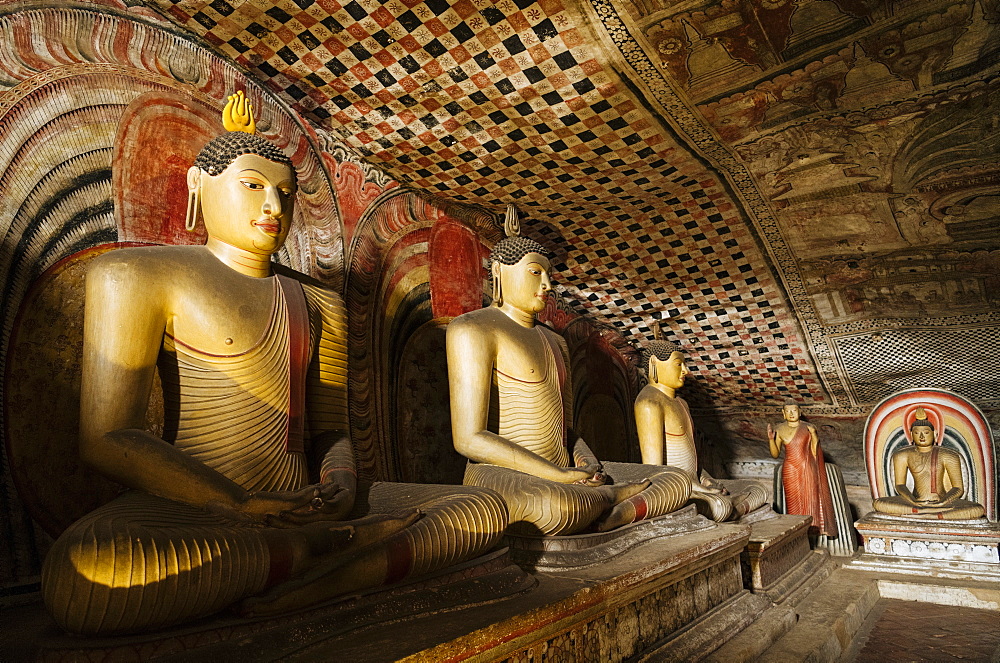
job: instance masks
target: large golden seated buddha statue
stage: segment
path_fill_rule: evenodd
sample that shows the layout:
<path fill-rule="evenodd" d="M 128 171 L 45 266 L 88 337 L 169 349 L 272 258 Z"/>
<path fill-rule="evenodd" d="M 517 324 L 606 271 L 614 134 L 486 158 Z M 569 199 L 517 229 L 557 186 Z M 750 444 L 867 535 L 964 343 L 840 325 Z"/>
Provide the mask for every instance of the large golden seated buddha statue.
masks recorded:
<path fill-rule="evenodd" d="M 454 448 L 469 459 L 464 484 L 491 488 L 503 495 L 510 511 L 511 531 L 519 534 L 568 535 L 591 528 L 603 531 L 677 510 L 688 501 L 691 483 L 683 472 L 673 468 L 621 463 L 601 463 L 573 429 L 573 396 L 566 343 L 558 334 L 536 322 L 536 314 L 543 310 L 550 290 L 550 263 L 541 244 L 516 235 L 516 213 L 508 209 L 508 236 L 496 245 L 490 259 L 494 293 L 493 305 L 458 316 L 447 329 L 447 349 Z"/>
<path fill-rule="evenodd" d="M 268 614 L 310 605 L 359 589 L 387 584 L 461 562 L 490 550 L 499 540 L 508 521 L 500 495 L 486 488 L 378 483 L 358 486 L 347 418 L 346 314 L 340 297 L 323 284 L 271 263 L 289 231 L 297 185 L 291 161 L 268 141 L 245 131 L 231 131 L 207 143 L 189 172 L 188 226 L 193 226 L 200 210 L 209 236 L 205 246 L 140 247 L 112 251 L 94 260 L 86 285 L 80 453 L 86 463 L 131 490 L 75 523 L 58 538 L 45 561 L 41 585 L 45 602 L 60 627 L 81 634 L 136 632 L 186 621 L 236 605 L 243 614 Z M 165 432 L 162 439 L 141 429 L 156 366 L 164 386 Z M 240 94 L 227 105 L 226 129 L 252 124 L 252 112 Z"/>
<path fill-rule="evenodd" d="M 634 409 L 643 464 L 667 465 L 683 472 L 690 483 L 693 499 L 704 514 L 717 522 L 739 518 L 767 503 L 767 491 L 751 481 L 717 481 L 704 472 L 699 475 L 697 453 L 694 440 L 694 424 L 686 401 L 676 393 L 684 384 L 689 371 L 680 348 L 669 342 L 657 339 L 646 344 L 643 351 L 648 383 L 637 396 Z"/>

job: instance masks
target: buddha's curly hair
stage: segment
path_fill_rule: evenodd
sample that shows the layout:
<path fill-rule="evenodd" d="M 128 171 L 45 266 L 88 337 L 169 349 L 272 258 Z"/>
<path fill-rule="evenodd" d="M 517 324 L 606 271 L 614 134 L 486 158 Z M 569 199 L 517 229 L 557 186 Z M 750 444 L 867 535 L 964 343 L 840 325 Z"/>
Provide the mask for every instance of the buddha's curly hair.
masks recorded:
<path fill-rule="evenodd" d="M 260 136 L 243 132 L 228 132 L 213 139 L 202 148 L 195 160 L 195 165 L 211 176 L 216 176 L 220 174 L 240 156 L 247 154 L 254 154 L 276 163 L 289 165 L 294 171 L 294 167 L 290 159 L 273 144 Z"/>
<path fill-rule="evenodd" d="M 549 259 L 549 252 L 538 242 L 521 236 L 505 237 L 493 247 L 490 257 L 490 263 L 495 261 L 505 265 L 513 265 L 517 263 L 528 253 L 537 253 Z"/>
<path fill-rule="evenodd" d="M 675 344 L 667 341 L 659 340 L 648 341 L 643 347 L 642 352 L 642 367 L 644 371 L 648 367 L 650 358 L 655 357 L 661 361 L 667 361 L 674 352 L 684 352 Z"/>
<path fill-rule="evenodd" d="M 538 242 L 521 236 L 513 236 L 502 239 L 494 246 L 489 259 L 490 268 L 488 272 L 491 285 L 493 281 L 492 262 L 498 262 L 504 265 L 515 265 L 526 255 L 530 253 L 537 253 L 545 257 L 550 258 L 548 250 Z"/>

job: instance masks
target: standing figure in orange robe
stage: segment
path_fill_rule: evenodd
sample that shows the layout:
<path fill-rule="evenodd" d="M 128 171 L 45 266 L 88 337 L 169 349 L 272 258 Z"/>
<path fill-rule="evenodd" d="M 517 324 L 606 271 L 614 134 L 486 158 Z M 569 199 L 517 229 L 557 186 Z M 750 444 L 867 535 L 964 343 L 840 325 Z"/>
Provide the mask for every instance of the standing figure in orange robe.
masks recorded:
<path fill-rule="evenodd" d="M 810 515 L 813 519 L 811 530 L 832 538 L 838 536 L 832 500 L 825 467 L 823 454 L 815 427 L 801 421 L 798 404 L 791 402 L 783 406 L 784 423 L 778 425 L 776 429 L 769 424 L 767 431 L 772 457 L 778 458 L 783 445 L 786 451 L 782 471 L 782 480 L 785 497 L 785 513 L 797 515 Z"/>

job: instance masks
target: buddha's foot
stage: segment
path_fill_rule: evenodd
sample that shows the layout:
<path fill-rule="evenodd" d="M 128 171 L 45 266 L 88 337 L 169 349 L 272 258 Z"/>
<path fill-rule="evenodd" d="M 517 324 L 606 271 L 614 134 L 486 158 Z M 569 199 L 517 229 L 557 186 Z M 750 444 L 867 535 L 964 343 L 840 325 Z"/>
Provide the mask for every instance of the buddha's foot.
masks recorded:
<path fill-rule="evenodd" d="M 729 492 L 722 483 L 709 475 L 706 471 L 702 470 L 700 477 L 693 485 L 701 488 L 697 492 L 713 494 L 728 495 Z"/>
<path fill-rule="evenodd" d="M 601 486 L 599 489 L 606 492 L 610 497 L 612 505 L 616 505 L 639 493 L 648 488 L 651 483 L 648 479 L 643 481 Z"/>
<path fill-rule="evenodd" d="M 416 522 L 423 514 L 417 510 L 403 515 L 375 515 L 334 525 L 317 523 L 302 528 L 312 550 L 326 550 L 316 555 L 314 565 L 302 574 L 275 586 L 262 595 L 247 598 L 237 606 L 236 612 L 245 617 L 274 615 L 309 606 L 349 592 L 378 585 L 385 576 L 386 554 L 383 542 Z"/>
<path fill-rule="evenodd" d="M 593 525 L 595 530 L 601 532 L 610 530 L 633 522 L 636 518 L 636 507 L 628 499 L 648 488 L 651 483 L 648 479 L 640 482 L 607 486 L 603 488 L 618 489 L 614 494 L 613 498 L 615 506 L 604 515 L 596 520 Z"/>
<path fill-rule="evenodd" d="M 727 493 L 726 488 L 709 486 L 704 484 L 696 479 L 691 481 L 692 494 L 700 494 L 723 495 Z"/>

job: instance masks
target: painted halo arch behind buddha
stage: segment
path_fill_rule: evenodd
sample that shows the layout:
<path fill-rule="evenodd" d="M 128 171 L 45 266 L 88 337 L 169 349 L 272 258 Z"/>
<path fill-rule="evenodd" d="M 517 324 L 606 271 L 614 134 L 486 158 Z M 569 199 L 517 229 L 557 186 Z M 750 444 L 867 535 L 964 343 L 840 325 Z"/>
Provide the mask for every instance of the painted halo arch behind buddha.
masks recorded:
<path fill-rule="evenodd" d="M 931 388 L 921 389 L 917 388 L 900 392 L 883 399 L 873 410 L 866 423 L 864 434 L 864 454 L 873 500 L 895 496 L 893 456 L 911 446 L 910 428 L 920 415 L 917 409 L 921 409 L 934 431 L 934 445 L 955 453 L 961 459 L 961 480 L 964 487 L 964 500 L 982 506 L 987 519 L 995 522 L 997 518 L 997 482 L 995 441 L 987 419 L 975 404 L 959 394 L 947 390 Z"/>

